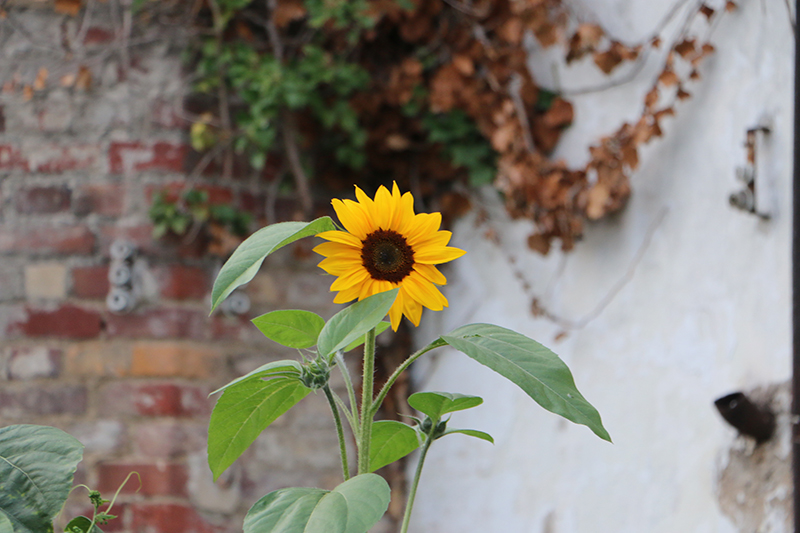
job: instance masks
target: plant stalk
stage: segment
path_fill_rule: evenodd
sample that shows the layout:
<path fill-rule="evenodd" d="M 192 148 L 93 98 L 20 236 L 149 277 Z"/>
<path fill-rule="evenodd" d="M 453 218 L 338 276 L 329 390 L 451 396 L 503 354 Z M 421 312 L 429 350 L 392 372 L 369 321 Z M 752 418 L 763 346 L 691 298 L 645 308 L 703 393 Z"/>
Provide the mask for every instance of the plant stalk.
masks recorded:
<path fill-rule="evenodd" d="M 432 435 L 428 435 L 421 451 L 417 467 L 414 476 L 411 487 L 409 492 L 400 533 L 407 533 L 414 501 L 426 455 L 433 440 Z M 436 427 L 435 423 L 432 428 Z"/>
<path fill-rule="evenodd" d="M 332 392 L 329 386 L 327 384 L 322 388 L 327 398 L 332 411 L 336 427 L 340 451 L 344 482 L 350 479 L 349 469 L 346 446 L 342 423 L 340 414 Z"/>
<path fill-rule="evenodd" d="M 369 472 L 370 456 L 371 428 L 374 415 L 372 407 L 373 403 L 374 370 L 375 356 L 375 341 L 376 333 L 374 328 L 366 333 L 364 348 L 361 409 L 361 421 L 359 430 L 358 453 L 358 474 L 364 474 Z"/>
<path fill-rule="evenodd" d="M 351 378 L 342 353 L 341 351 L 337 351 L 334 357 L 342 375 L 347 389 L 348 397 L 350 404 L 350 409 L 348 415 L 354 434 L 359 435 L 359 427 L 356 410 L 357 406 L 355 393 Z"/>

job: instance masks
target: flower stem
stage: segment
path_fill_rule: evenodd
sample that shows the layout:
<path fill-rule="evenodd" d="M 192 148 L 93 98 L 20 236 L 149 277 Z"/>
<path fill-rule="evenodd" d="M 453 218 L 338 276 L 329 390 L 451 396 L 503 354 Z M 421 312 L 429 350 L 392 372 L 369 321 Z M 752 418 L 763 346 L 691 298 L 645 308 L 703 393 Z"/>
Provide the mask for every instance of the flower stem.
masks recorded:
<path fill-rule="evenodd" d="M 412 483 L 408 496 L 401 529 L 401 533 L 407 533 L 414 501 L 426 455 L 433 440 L 431 435 L 427 435 L 425 443 L 421 451 L 418 463 Z"/>
<path fill-rule="evenodd" d="M 346 446 L 341 418 L 339 411 L 332 392 L 328 384 L 323 387 L 323 390 L 327 398 L 332 411 L 337 431 L 344 480 L 346 481 L 350 478 L 349 469 Z"/>
<path fill-rule="evenodd" d="M 335 355 L 335 360 L 343 377 L 347 391 L 350 404 L 350 409 L 346 413 L 351 424 L 351 427 L 355 435 L 359 435 L 359 427 L 357 415 L 357 406 L 355 393 L 349 372 L 346 366 L 344 358 L 341 351 L 337 351 Z"/>
<path fill-rule="evenodd" d="M 361 412 L 361 421 L 359 430 L 358 453 L 358 474 L 364 474 L 369 472 L 370 457 L 371 428 L 374 415 L 372 407 L 374 378 L 375 348 L 375 339 L 376 333 L 374 328 L 366 333 L 364 348 L 362 387 Z"/>

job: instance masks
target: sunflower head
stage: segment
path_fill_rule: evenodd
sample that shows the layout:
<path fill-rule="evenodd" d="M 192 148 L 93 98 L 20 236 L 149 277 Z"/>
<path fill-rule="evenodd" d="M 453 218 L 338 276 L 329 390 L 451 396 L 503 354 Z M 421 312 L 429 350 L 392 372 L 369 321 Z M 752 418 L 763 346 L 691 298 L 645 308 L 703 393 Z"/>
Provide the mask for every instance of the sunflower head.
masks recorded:
<path fill-rule="evenodd" d="M 396 331 L 404 314 L 415 326 L 419 325 L 423 306 L 438 312 L 449 304 L 436 285 L 446 285 L 446 279 L 437 269 L 435 265 L 450 261 L 464 255 L 465 251 L 447 246 L 452 232 L 439 230 L 441 223 L 441 213 L 415 214 L 413 208 L 413 196 L 408 192 L 401 195 L 395 182 L 390 192 L 382 185 L 372 200 L 356 185 L 356 201 L 333 199 L 332 204 L 345 231 L 327 231 L 317 235 L 328 241 L 315 247 L 314 251 L 325 257 L 319 265 L 323 270 L 337 277 L 330 289 L 338 292 L 333 302 L 341 303 L 364 298 L 399 287 L 398 295 L 389 313 L 392 328 Z"/>

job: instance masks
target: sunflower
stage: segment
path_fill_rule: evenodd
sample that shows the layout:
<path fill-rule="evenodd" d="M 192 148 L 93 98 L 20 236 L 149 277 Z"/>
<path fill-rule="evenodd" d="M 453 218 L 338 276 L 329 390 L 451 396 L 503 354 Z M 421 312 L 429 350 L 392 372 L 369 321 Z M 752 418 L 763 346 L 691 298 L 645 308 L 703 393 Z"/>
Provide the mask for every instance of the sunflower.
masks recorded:
<path fill-rule="evenodd" d="M 392 328 L 396 331 L 404 314 L 415 326 L 419 325 L 423 306 L 438 312 L 448 305 L 448 301 L 435 285 L 446 285 L 446 279 L 437 269 L 435 265 L 453 260 L 463 255 L 465 251 L 447 246 L 452 234 L 448 231 L 440 231 L 441 213 L 415 214 L 413 209 L 414 199 L 410 192 L 401 195 L 395 182 L 391 193 L 382 185 L 378 190 L 374 199 L 370 199 L 359 187 L 355 187 L 357 201 L 333 199 L 332 205 L 346 231 L 327 231 L 317 235 L 328 241 L 315 247 L 314 251 L 326 257 L 318 264 L 324 271 L 338 277 L 331 285 L 331 291 L 338 291 L 333 303 L 342 303 L 364 298 L 399 287 L 398 295 L 389 312 Z"/>

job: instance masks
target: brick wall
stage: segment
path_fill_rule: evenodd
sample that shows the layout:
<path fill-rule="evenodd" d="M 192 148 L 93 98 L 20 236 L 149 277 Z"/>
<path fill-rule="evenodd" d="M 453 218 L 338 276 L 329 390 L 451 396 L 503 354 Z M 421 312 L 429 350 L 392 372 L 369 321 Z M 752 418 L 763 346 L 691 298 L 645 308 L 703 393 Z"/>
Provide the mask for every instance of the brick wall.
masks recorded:
<path fill-rule="evenodd" d="M 246 291 L 253 306 L 246 316 L 208 316 L 210 286 L 222 259 L 205 254 L 199 243 L 153 242 L 147 212 L 153 192 L 163 187 L 181 188 L 199 157 L 187 145 L 181 62 L 182 36 L 178 26 L 141 33 L 139 43 L 121 51 L 119 2 L 89 2 L 76 15 L 60 12 L 49 2 L 15 3 L 0 20 L 0 277 L 0 426 L 19 423 L 50 424 L 70 432 L 87 446 L 76 480 L 111 495 L 130 470 L 141 474 L 141 491 L 135 479 L 126 486 L 115 509 L 121 517 L 103 528 L 108 532 L 169 533 L 240 531 L 243 514 L 256 499 L 270 490 L 291 485 L 331 487 L 340 482 L 336 438 L 323 396 L 312 395 L 263 434 L 255 446 L 215 484 L 206 463 L 206 430 L 213 401 L 208 392 L 267 361 L 297 355 L 266 340 L 247 322 L 250 317 L 277 308 L 307 308 L 329 317 L 333 312 L 328 279 L 322 276 L 307 243 L 273 257 Z M 137 281 L 144 286 L 142 302 L 130 313 L 114 314 L 106 306 L 111 244 L 122 238 L 136 245 Z M 269 176 L 240 168 L 231 180 L 204 174 L 197 183 L 209 190 L 212 200 L 233 203 L 263 217 Z M 80 494 L 71 497 L 68 514 L 87 509 L 88 501 Z M 292 213 L 291 205 L 279 201 L 277 212 Z M 85 83 L 69 83 L 80 75 Z M 42 68 L 49 73 L 42 83 Z"/>

